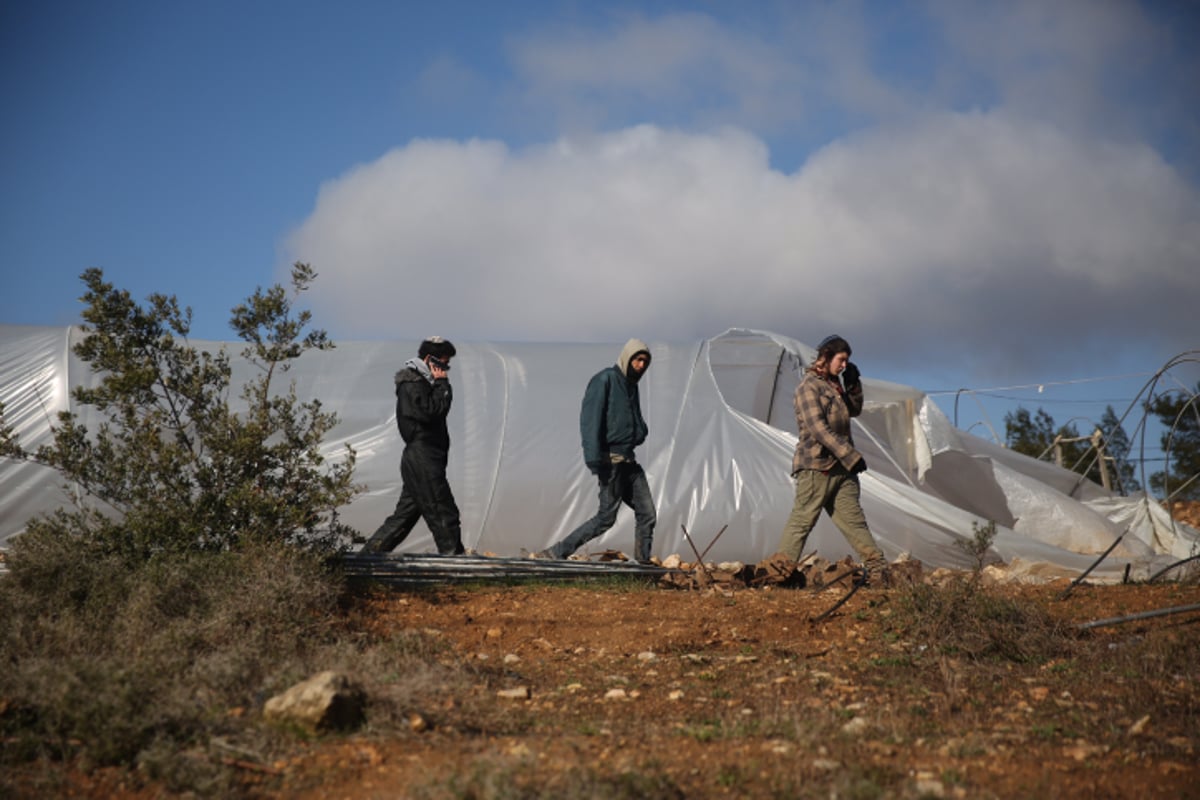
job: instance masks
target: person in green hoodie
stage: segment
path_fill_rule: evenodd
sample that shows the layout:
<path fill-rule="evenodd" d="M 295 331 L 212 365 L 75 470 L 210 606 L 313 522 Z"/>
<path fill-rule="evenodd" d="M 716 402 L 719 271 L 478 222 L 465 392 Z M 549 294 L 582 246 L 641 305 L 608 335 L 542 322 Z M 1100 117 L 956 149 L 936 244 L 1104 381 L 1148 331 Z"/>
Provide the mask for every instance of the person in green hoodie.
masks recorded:
<path fill-rule="evenodd" d="M 615 366 L 605 368 L 592 377 L 585 392 L 580 412 L 580 428 L 585 465 L 599 480 L 599 507 L 597 513 L 562 540 L 541 552 L 541 556 L 561 559 L 566 558 L 587 542 L 602 535 L 614 525 L 621 503 L 629 505 L 635 513 L 635 559 L 643 564 L 650 561 L 656 512 L 644 470 L 636 461 L 634 449 L 646 439 L 648 429 L 640 408 L 638 384 L 652 361 L 648 345 L 637 339 L 630 339 L 625 345 Z"/>

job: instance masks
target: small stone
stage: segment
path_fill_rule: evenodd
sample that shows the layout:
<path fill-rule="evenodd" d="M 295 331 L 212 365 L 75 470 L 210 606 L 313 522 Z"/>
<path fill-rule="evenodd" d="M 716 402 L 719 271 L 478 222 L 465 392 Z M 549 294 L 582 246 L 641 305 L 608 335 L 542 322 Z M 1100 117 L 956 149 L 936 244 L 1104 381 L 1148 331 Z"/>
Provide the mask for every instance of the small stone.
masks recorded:
<path fill-rule="evenodd" d="M 857 736 L 865 733 L 868 727 L 868 723 L 866 719 L 862 717 L 855 717 L 842 726 L 841 730 L 843 734 L 851 736 Z"/>
<path fill-rule="evenodd" d="M 1106 746 L 1087 743 L 1088 742 L 1079 741 L 1072 745 L 1063 748 L 1064 755 L 1081 762 L 1096 756 L 1103 755 L 1107 750 Z"/>
<path fill-rule="evenodd" d="M 519 662 L 520 658 L 515 654 L 509 653 L 504 656 L 503 661 L 506 664 L 514 664 Z"/>
<path fill-rule="evenodd" d="M 517 688 L 501 690 L 496 693 L 498 697 L 506 699 L 528 699 L 530 696 L 530 691 L 528 687 L 519 687 Z"/>
<path fill-rule="evenodd" d="M 355 728 L 364 721 L 366 698 L 364 690 L 344 675 L 333 671 L 323 671 L 292 687 L 283 693 L 267 700 L 262 713 L 266 719 L 291 721 L 314 730 Z"/>
<path fill-rule="evenodd" d="M 1134 736 L 1141 735 L 1144 731 L 1151 718 L 1148 713 L 1136 721 L 1129 729 L 1129 735 Z"/>
<path fill-rule="evenodd" d="M 646 662 L 653 661 L 657 659 L 657 654 L 651 651 L 643 651 L 637 655 L 637 659 L 641 661 Z"/>
<path fill-rule="evenodd" d="M 916 781 L 916 790 L 919 796 L 924 797 L 941 798 L 945 797 L 945 787 L 941 780 L 933 779 L 920 779 Z"/>
<path fill-rule="evenodd" d="M 626 690 L 621 688 L 615 688 L 607 691 L 604 696 L 604 700 L 622 700 L 627 699 L 628 696 Z"/>

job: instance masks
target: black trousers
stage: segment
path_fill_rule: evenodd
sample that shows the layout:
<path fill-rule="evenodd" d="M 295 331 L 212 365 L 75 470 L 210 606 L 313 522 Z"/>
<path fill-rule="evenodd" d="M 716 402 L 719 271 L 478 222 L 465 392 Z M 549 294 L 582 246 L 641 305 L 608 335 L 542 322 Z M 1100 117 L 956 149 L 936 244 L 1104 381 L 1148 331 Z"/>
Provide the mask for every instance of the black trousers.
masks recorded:
<path fill-rule="evenodd" d="M 414 444 L 405 448 L 401 458 L 400 469 L 403 485 L 401 494 L 394 510 L 364 545 L 363 552 L 376 553 L 389 552 L 403 542 L 420 518 L 424 518 L 432 534 L 439 553 L 443 555 L 457 555 L 465 552 L 461 537 L 460 513 L 446 476 L 448 453 Z"/>

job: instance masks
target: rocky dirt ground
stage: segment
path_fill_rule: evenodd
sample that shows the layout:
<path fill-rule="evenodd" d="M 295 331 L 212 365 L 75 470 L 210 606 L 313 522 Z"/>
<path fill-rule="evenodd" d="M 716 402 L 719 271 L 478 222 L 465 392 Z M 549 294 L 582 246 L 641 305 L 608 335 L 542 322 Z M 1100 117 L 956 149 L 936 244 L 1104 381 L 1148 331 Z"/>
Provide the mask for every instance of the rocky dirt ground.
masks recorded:
<path fill-rule="evenodd" d="M 629 587 L 517 586 L 378 595 L 366 604 L 365 624 L 423 630 L 449 644 L 448 656 L 475 664 L 477 680 L 466 698 L 434 691 L 411 709 L 411 731 L 387 738 L 366 733 L 320 741 L 274 767 L 258 786 L 264 796 L 313 798 L 602 796 L 607 797 L 1200 797 L 1200 614 L 1180 614 L 1092 630 L 1086 652 L 1103 653 L 1138 647 L 1142 655 L 1106 670 L 1069 655 L 1033 663 L 936 655 L 937 643 L 905 638 L 899 589 L 862 589 L 825 622 L 809 622 L 843 595 L 842 589 L 688 590 Z M 1083 586 L 1061 601 L 1062 585 L 998 587 L 1005 596 L 1035 605 L 1064 626 L 1142 611 L 1200 603 L 1198 586 Z M 1190 653 L 1190 673 L 1164 672 L 1151 663 L 1174 648 Z"/>
<path fill-rule="evenodd" d="M 1078 651 L 1030 660 L 939 653 L 938 643 L 906 634 L 907 588 L 864 588 L 820 624 L 811 622 L 844 595 L 844 589 L 668 589 L 627 580 L 613 585 L 523 585 L 378 592 L 360 601 L 349 620 L 364 631 L 411 630 L 438 644 L 438 659 L 469 683 L 441 686 L 435 673 L 401 712 L 408 724 L 315 738 L 273 764 L 245 763 L 242 793 L 250 797 L 364 800 L 371 798 L 798 798 L 1059 798 L 1200 797 L 1200 613 L 1178 614 L 1094 629 L 1078 637 Z M 1089 621 L 1200 603 L 1198 585 L 1080 586 L 1061 601 L 1064 584 L 991 587 L 987 592 L 1041 614 L 1061 631 Z M 75 775 L 63 796 L 145 798 L 168 796 L 150 785 L 129 790 L 118 775 Z M 378 683 L 406 676 L 371 676 Z"/>
<path fill-rule="evenodd" d="M 833 798 L 1200 798 L 1200 613 L 1193 611 L 1080 630 L 1078 624 L 1200 603 L 1198 584 L 1077 586 L 1063 599 L 1066 583 L 982 585 L 996 618 L 979 626 L 1044 627 L 1046 637 L 1011 649 L 972 648 L 967 640 L 930 636 L 930 627 L 912 625 L 917 584 L 862 588 L 829 617 L 813 622 L 846 594 L 845 582 L 825 588 L 681 587 L 630 579 L 599 583 L 448 586 L 419 590 L 382 589 L 363 595 L 347 610 L 347 624 L 366 635 L 412 630 L 446 670 L 422 677 L 424 688 L 388 710 L 393 724 L 315 738 L 274 762 L 241 764 L 244 796 L 314 800 L 390 798 Z M 126 790 L 119 776 L 96 773 L 69 780 L 68 796 L 144 798 L 166 796 L 150 785 Z M 375 692 L 414 676 L 372 675 L 366 681 Z"/>

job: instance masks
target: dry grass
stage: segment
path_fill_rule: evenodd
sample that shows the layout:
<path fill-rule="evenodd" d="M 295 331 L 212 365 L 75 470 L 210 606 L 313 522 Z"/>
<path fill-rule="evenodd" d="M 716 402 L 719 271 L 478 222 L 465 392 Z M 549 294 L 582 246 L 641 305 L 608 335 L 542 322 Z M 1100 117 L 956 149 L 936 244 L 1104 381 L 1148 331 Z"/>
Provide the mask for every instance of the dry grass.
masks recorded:
<path fill-rule="evenodd" d="M 407 630 L 370 638 L 348 626 L 338 607 L 340 584 L 312 555 L 282 547 L 251 549 L 235 553 L 177 555 L 136 565 L 71 549 L 66 542 L 25 537 L 9 559 L 11 571 L 0 587 L 0 721 L 5 766 L 43 762 L 50 785 L 59 771 L 50 765 L 68 761 L 87 771 L 117 765 L 173 790 L 216 796 L 232 793 L 240 776 L 230 761 L 267 762 L 295 747 L 295 733 L 262 724 L 257 711 L 264 699 L 321 669 L 344 668 L 379 678 L 371 681 L 374 723 L 380 730 L 401 722 L 406 699 L 435 685 L 460 685 L 455 669 L 438 664 L 438 644 Z"/>
<path fill-rule="evenodd" d="M 912 764 L 934 777 L 945 792 L 985 797 L 1087 794 L 1093 779 L 1122 792 L 1163 779 L 1156 765 L 1186 764 L 1200 743 L 1200 696 L 1195 692 L 1200 647 L 1191 622 L 1158 622 L 1083 632 L 1076 623 L 1141 608 L 1138 587 L 1080 588 L 1067 603 L 1056 603 L 1054 591 L 986 585 L 970 572 L 936 585 L 865 590 L 820 626 L 807 622 L 839 597 L 837 590 L 666 591 L 637 583 L 461 588 L 347 598 L 320 565 L 289 553 L 264 551 L 227 559 L 163 562 L 135 572 L 93 560 L 80 564 L 51 548 L 45 552 L 96 592 L 64 591 L 49 564 L 34 563 L 0 588 L 0 650 L 11 669 L 0 675 L 0 733 L 4 738 L 0 793 L 16 797 L 79 793 L 63 764 L 94 777 L 106 763 L 120 775 L 89 796 L 112 795 L 114 782 L 155 795 L 367 798 L 401 784 L 408 796 L 428 799 L 758 797 L 919 797 Z M 368 725 L 351 735 L 312 736 L 263 724 L 257 712 L 265 698 L 320 669 L 341 669 L 361 682 L 369 695 Z M 1044 773 L 1045 763 L 1063 763 L 1080 741 L 1096 749 L 1077 773 Z M 1152 587 L 1156 602 L 1194 601 L 1194 588 Z M 530 701 L 497 701 L 500 689 L 529 686 Z M 1123 763 L 1137 763 L 1146 776 L 1124 780 Z M 626 701 L 602 700 L 614 687 L 630 692 Z M 1147 715 L 1152 720 L 1143 736 L 1128 733 Z"/>

